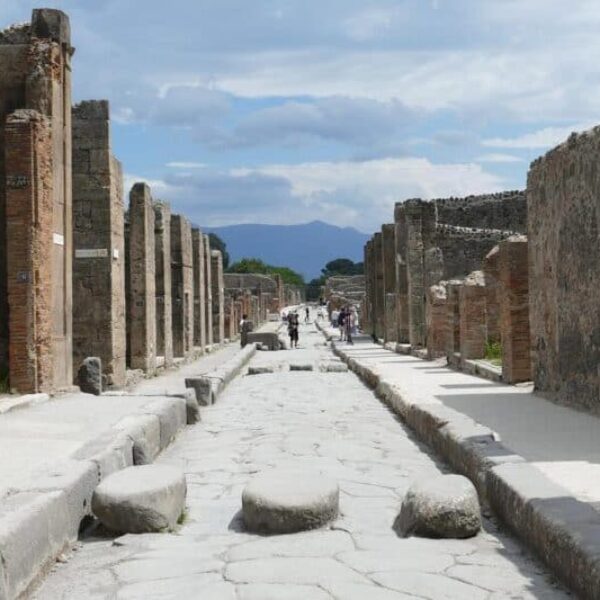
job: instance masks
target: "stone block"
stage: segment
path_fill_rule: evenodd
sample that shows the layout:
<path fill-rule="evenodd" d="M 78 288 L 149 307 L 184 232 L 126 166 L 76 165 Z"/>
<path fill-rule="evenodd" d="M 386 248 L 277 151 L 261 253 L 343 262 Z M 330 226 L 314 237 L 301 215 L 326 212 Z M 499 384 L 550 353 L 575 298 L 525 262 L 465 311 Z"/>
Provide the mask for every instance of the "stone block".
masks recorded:
<path fill-rule="evenodd" d="M 86 357 L 79 368 L 77 382 L 82 392 L 100 396 L 102 392 L 102 363 L 100 357 Z"/>
<path fill-rule="evenodd" d="M 289 533 L 321 527 L 337 518 L 339 507 L 339 488 L 337 482 L 317 472 L 275 470 L 257 475 L 243 490 L 242 499 L 242 509 L 245 526 L 251 531 L 266 533 Z"/>
<path fill-rule="evenodd" d="M 114 425 L 115 429 L 121 431 L 130 437 L 133 443 L 132 453 L 133 455 L 133 464 L 138 465 L 151 464 L 159 453 L 161 449 L 160 430 L 161 432 L 159 417 L 153 414 L 128 415 Z"/>
<path fill-rule="evenodd" d="M 253 344 L 257 343 L 262 345 L 264 349 L 267 349 L 271 351 L 280 350 L 279 335 L 275 332 L 249 332 L 247 338 L 248 344 Z"/>
<path fill-rule="evenodd" d="M 152 414 L 158 416 L 160 423 L 160 446 L 161 450 L 165 449 L 173 440 L 180 430 L 184 428 L 187 422 L 187 412 L 186 401 L 182 398 L 163 398 L 150 403 L 142 408 L 143 414 Z"/>
<path fill-rule="evenodd" d="M 173 530 L 185 507 L 186 489 L 185 475 L 180 471 L 171 467 L 152 465 L 127 468 L 106 478 L 95 490 L 92 501 L 92 509 L 94 513 L 105 526 L 112 531 L 120 533 L 146 533 Z"/>
<path fill-rule="evenodd" d="M 109 429 L 95 438 L 86 443 L 73 453 L 71 457 L 76 460 L 87 460 L 91 461 L 97 465 L 100 480 L 114 472 L 129 466 L 133 465 L 133 441 L 125 432 L 114 429 Z"/>
<path fill-rule="evenodd" d="M 441 475 L 434 478 L 413 483 L 404 497 L 400 513 L 393 526 L 402 537 L 413 535 L 438 538 L 465 538 L 475 536 L 481 528 L 481 514 L 477 492 L 470 480 L 461 475 Z"/>

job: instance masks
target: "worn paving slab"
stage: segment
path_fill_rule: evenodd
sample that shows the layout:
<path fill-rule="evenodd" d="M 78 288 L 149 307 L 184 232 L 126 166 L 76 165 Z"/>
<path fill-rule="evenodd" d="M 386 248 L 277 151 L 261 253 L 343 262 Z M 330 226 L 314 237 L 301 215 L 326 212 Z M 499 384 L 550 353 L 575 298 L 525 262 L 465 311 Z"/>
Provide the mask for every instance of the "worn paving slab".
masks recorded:
<path fill-rule="evenodd" d="M 65 564 L 59 564 L 34 595 L 39 600 L 191 598 L 259 600 L 354 600 L 393 600 L 422 599 L 437 600 L 562 599 L 568 596 L 513 538 L 500 532 L 491 520 L 485 520 L 483 533 L 467 540 L 400 539 L 391 528 L 402 498 L 414 477 L 437 474 L 445 470 L 352 373 L 281 372 L 238 378 L 223 392 L 218 404 L 204 409 L 202 422 L 188 428 L 158 459 L 158 463 L 178 466 L 185 471 L 188 483 L 187 518 L 176 534 L 129 535 L 118 539 L 92 537 L 85 539 Z M 313 468 L 339 481 L 341 515 L 330 527 L 308 532 L 266 537 L 245 532 L 240 515 L 242 489 L 254 474 L 273 468 Z M 288 360 L 316 363 L 331 356 L 312 326 L 301 326 L 299 350 L 258 353 L 251 365 L 262 366 Z"/>

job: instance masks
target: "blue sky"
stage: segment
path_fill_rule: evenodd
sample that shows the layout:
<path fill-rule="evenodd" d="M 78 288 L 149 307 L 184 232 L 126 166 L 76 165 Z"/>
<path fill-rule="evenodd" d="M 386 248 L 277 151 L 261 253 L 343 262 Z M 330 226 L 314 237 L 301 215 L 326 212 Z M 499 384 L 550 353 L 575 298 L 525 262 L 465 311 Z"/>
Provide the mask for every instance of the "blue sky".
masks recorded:
<path fill-rule="evenodd" d="M 524 188 L 529 162 L 576 131 L 600 123 L 600 3 L 593 0 L 263 0 L 56 0 L 53 5 L 71 16 L 74 47 L 74 100 L 107 98 L 111 104 L 114 153 L 123 163 L 127 186 L 137 180 L 148 180 L 156 197 L 171 201 L 175 211 L 185 212 L 196 224 L 211 226 L 252 222 L 291 224 L 317 219 L 370 232 L 392 218 L 394 202 L 413 197 L 439 197 Z M 31 7 L 52 5 L 51 1 L 3 0 L 0 6 L 0 26 L 29 19 Z"/>

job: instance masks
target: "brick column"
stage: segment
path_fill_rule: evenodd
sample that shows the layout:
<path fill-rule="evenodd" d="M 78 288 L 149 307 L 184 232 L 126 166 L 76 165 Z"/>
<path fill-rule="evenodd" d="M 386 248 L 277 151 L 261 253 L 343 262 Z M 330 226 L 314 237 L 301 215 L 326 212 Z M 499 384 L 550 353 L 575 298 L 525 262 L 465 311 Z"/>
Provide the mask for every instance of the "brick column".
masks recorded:
<path fill-rule="evenodd" d="M 212 306 L 213 324 L 213 339 L 215 343 L 220 343 L 224 341 L 224 292 L 222 256 L 220 251 L 216 250 L 211 250 L 211 257 Z M 258 298 L 255 298 L 256 302 L 256 323 L 260 318 L 260 307 Z"/>
<path fill-rule="evenodd" d="M 502 351 L 502 363 L 503 379 L 509 383 L 517 383 L 531 380 L 531 343 L 529 313 L 529 282 L 528 259 L 528 242 L 524 236 L 516 236 L 505 241 L 501 242 L 499 246 L 498 269 L 501 286 L 500 303 Z"/>
<path fill-rule="evenodd" d="M 128 309 L 128 343 L 131 369 L 141 369 L 150 374 L 154 373 L 156 366 L 156 302 L 155 279 L 155 216 L 150 189 L 145 183 L 135 183 L 130 193 L 129 226 L 129 255 L 128 266 L 129 270 Z"/>
<path fill-rule="evenodd" d="M 111 154 L 110 139 L 109 105 L 107 101 L 85 101 L 73 107 L 73 236 L 74 248 L 73 281 L 73 360 L 76 369 L 88 356 L 100 356 L 106 386 L 122 387 L 125 382 L 126 359 L 125 279 L 124 218 L 123 187 L 121 165 Z"/>
<path fill-rule="evenodd" d="M 382 226 L 382 250 L 383 272 L 384 298 L 384 341 L 394 342 L 398 341 L 398 335 L 396 293 L 397 289 L 396 276 L 395 245 L 395 224 L 386 224 Z"/>
<path fill-rule="evenodd" d="M 500 299 L 501 287 L 499 279 L 498 261 L 499 253 L 499 247 L 495 246 L 486 256 L 483 262 L 482 268 L 484 274 L 486 290 L 486 320 L 487 336 L 488 342 L 500 342 Z"/>
<path fill-rule="evenodd" d="M 193 227 L 192 232 L 192 252 L 194 275 L 194 346 L 204 349 L 206 346 L 206 288 L 205 273 L 206 267 L 204 254 L 205 252 L 203 236 L 199 229 Z"/>
<path fill-rule="evenodd" d="M 211 345 L 215 342 L 214 338 L 213 317 L 212 268 L 211 251 L 209 239 L 209 235 L 203 235 L 204 245 L 205 271 L 205 298 L 206 320 L 207 344 Z"/>
<path fill-rule="evenodd" d="M 172 302 L 171 244 L 171 209 L 168 202 L 154 202 L 155 224 L 154 235 L 155 245 L 155 258 L 156 272 L 155 276 L 156 286 L 156 349 L 157 355 L 163 358 L 164 366 L 168 367 L 172 365 L 174 356 L 173 347 Z"/>
<path fill-rule="evenodd" d="M 193 314 L 194 291 L 193 286 L 192 238 L 190 223 L 186 218 L 180 215 L 171 215 L 171 261 L 173 352 L 175 357 L 187 357 L 193 348 L 194 321 Z"/>
<path fill-rule="evenodd" d="M 8 116 L 5 129 L 6 211 L 7 281 L 9 347 L 9 375 L 11 389 L 20 393 L 53 391 L 52 304 L 52 265 L 54 247 L 53 227 L 52 144 L 49 120 L 35 111 L 19 110 Z"/>
<path fill-rule="evenodd" d="M 460 314 L 459 291 L 463 284 L 462 280 L 453 280 L 447 284 L 447 315 L 448 319 L 447 326 L 447 356 L 449 364 L 458 364 L 456 355 L 460 353 Z"/>
<path fill-rule="evenodd" d="M 461 361 L 483 358 L 485 354 L 486 334 L 485 311 L 486 301 L 486 293 L 482 271 L 478 271 L 470 274 L 459 289 L 460 335 L 460 347 Z"/>

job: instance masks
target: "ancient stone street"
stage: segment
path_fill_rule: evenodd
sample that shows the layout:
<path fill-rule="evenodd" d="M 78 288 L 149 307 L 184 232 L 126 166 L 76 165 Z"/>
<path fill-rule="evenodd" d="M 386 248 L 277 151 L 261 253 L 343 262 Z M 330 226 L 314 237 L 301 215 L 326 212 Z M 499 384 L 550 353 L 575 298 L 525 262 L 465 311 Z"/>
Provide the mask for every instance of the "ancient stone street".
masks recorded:
<path fill-rule="evenodd" d="M 391 528 L 405 493 L 413 480 L 447 472 L 353 373 L 325 369 L 325 365 L 337 362 L 320 332 L 312 324 L 300 326 L 300 349 L 257 353 L 249 365 L 274 372 L 241 376 L 233 381 L 214 405 L 203 409 L 201 422 L 187 428 L 155 463 L 183 468 L 188 482 L 187 512 L 176 533 L 131 535 L 113 538 L 97 529 L 83 536 L 73 552 L 64 556 L 34 595 L 38 600 L 197 598 L 243 600 L 355 600 L 406 600 L 411 598 L 438 600 L 562 599 L 568 596 L 515 539 L 499 530 L 491 519 L 484 518 L 484 530 L 474 538 L 460 540 L 400 539 Z M 331 526 L 308 532 L 285 535 L 262 536 L 246 533 L 240 516 L 242 488 L 254 475 L 272 468 L 312 468 L 338 481 L 340 488 L 340 515 Z"/>

